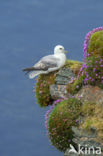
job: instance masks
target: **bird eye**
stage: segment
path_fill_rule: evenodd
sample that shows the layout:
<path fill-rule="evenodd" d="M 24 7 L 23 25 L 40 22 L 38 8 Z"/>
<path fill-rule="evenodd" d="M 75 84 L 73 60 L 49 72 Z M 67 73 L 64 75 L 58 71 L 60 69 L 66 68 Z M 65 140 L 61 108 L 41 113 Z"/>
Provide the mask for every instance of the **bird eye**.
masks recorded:
<path fill-rule="evenodd" d="M 62 48 L 59 49 L 62 50 Z"/>

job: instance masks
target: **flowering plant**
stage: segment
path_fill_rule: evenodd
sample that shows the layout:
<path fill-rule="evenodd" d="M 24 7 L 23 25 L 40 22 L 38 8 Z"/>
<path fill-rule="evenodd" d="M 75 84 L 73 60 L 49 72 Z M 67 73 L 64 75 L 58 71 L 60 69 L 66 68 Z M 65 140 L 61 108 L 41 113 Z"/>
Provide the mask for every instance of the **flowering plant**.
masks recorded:
<path fill-rule="evenodd" d="M 83 74 L 85 78 L 84 77 L 84 82 L 85 86 L 87 84 L 97 85 L 101 83 L 103 84 L 103 59 L 100 57 L 90 56 L 92 57 L 87 57 L 86 60 L 86 64 L 83 64 L 82 68 L 81 69 L 82 76 Z"/>
<path fill-rule="evenodd" d="M 91 31 L 86 35 L 83 47 L 83 52 L 84 60 L 86 58 L 88 51 L 88 44 L 89 46 L 91 36 L 96 32 L 98 32 L 103 31 L 103 27 L 100 27 L 96 28 Z M 94 41 L 94 47 L 96 42 L 97 41 Z M 92 51 L 91 50 L 91 52 L 92 52 Z"/>

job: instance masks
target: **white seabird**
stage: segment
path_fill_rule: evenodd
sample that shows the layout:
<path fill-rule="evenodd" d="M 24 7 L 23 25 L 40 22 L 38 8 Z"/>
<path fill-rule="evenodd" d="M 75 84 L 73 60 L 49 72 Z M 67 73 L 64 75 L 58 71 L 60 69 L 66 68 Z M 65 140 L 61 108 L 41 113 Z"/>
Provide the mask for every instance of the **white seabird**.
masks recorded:
<path fill-rule="evenodd" d="M 49 55 L 42 58 L 41 58 L 39 62 L 38 62 L 33 66 L 32 67 L 23 69 L 24 72 L 26 72 L 26 74 L 29 74 L 29 78 L 31 79 L 35 77 L 40 74 L 47 74 L 53 71 L 55 71 L 59 69 L 64 66 L 66 61 L 66 57 L 65 53 L 67 53 L 67 51 L 65 51 L 64 47 L 60 45 L 57 45 L 54 49 L 54 53 L 53 55 Z"/>

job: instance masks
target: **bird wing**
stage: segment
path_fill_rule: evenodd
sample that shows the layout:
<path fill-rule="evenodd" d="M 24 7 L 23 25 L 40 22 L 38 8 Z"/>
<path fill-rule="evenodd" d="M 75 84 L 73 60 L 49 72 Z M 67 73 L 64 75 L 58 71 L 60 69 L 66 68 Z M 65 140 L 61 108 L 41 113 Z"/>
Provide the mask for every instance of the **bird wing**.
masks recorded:
<path fill-rule="evenodd" d="M 40 58 L 42 59 L 33 66 L 28 68 L 23 69 L 24 72 L 27 72 L 24 74 L 27 74 L 33 71 L 46 71 L 50 68 L 54 68 L 58 67 L 58 63 L 60 60 L 61 59 L 57 58 L 53 55 L 50 55 L 46 56 L 42 58 Z"/>
<path fill-rule="evenodd" d="M 53 68 L 58 67 L 58 63 L 60 60 L 53 55 L 49 55 L 42 58 L 42 59 L 33 66 L 35 70 L 48 70 L 49 68 Z"/>

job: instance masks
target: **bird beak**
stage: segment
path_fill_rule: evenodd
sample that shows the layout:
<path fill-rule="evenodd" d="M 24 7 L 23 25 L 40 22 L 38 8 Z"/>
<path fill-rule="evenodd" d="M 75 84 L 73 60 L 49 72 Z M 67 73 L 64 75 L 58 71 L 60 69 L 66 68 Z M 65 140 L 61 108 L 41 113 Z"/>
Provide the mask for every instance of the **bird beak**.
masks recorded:
<path fill-rule="evenodd" d="M 69 52 L 68 51 L 64 51 L 65 54 Z"/>

